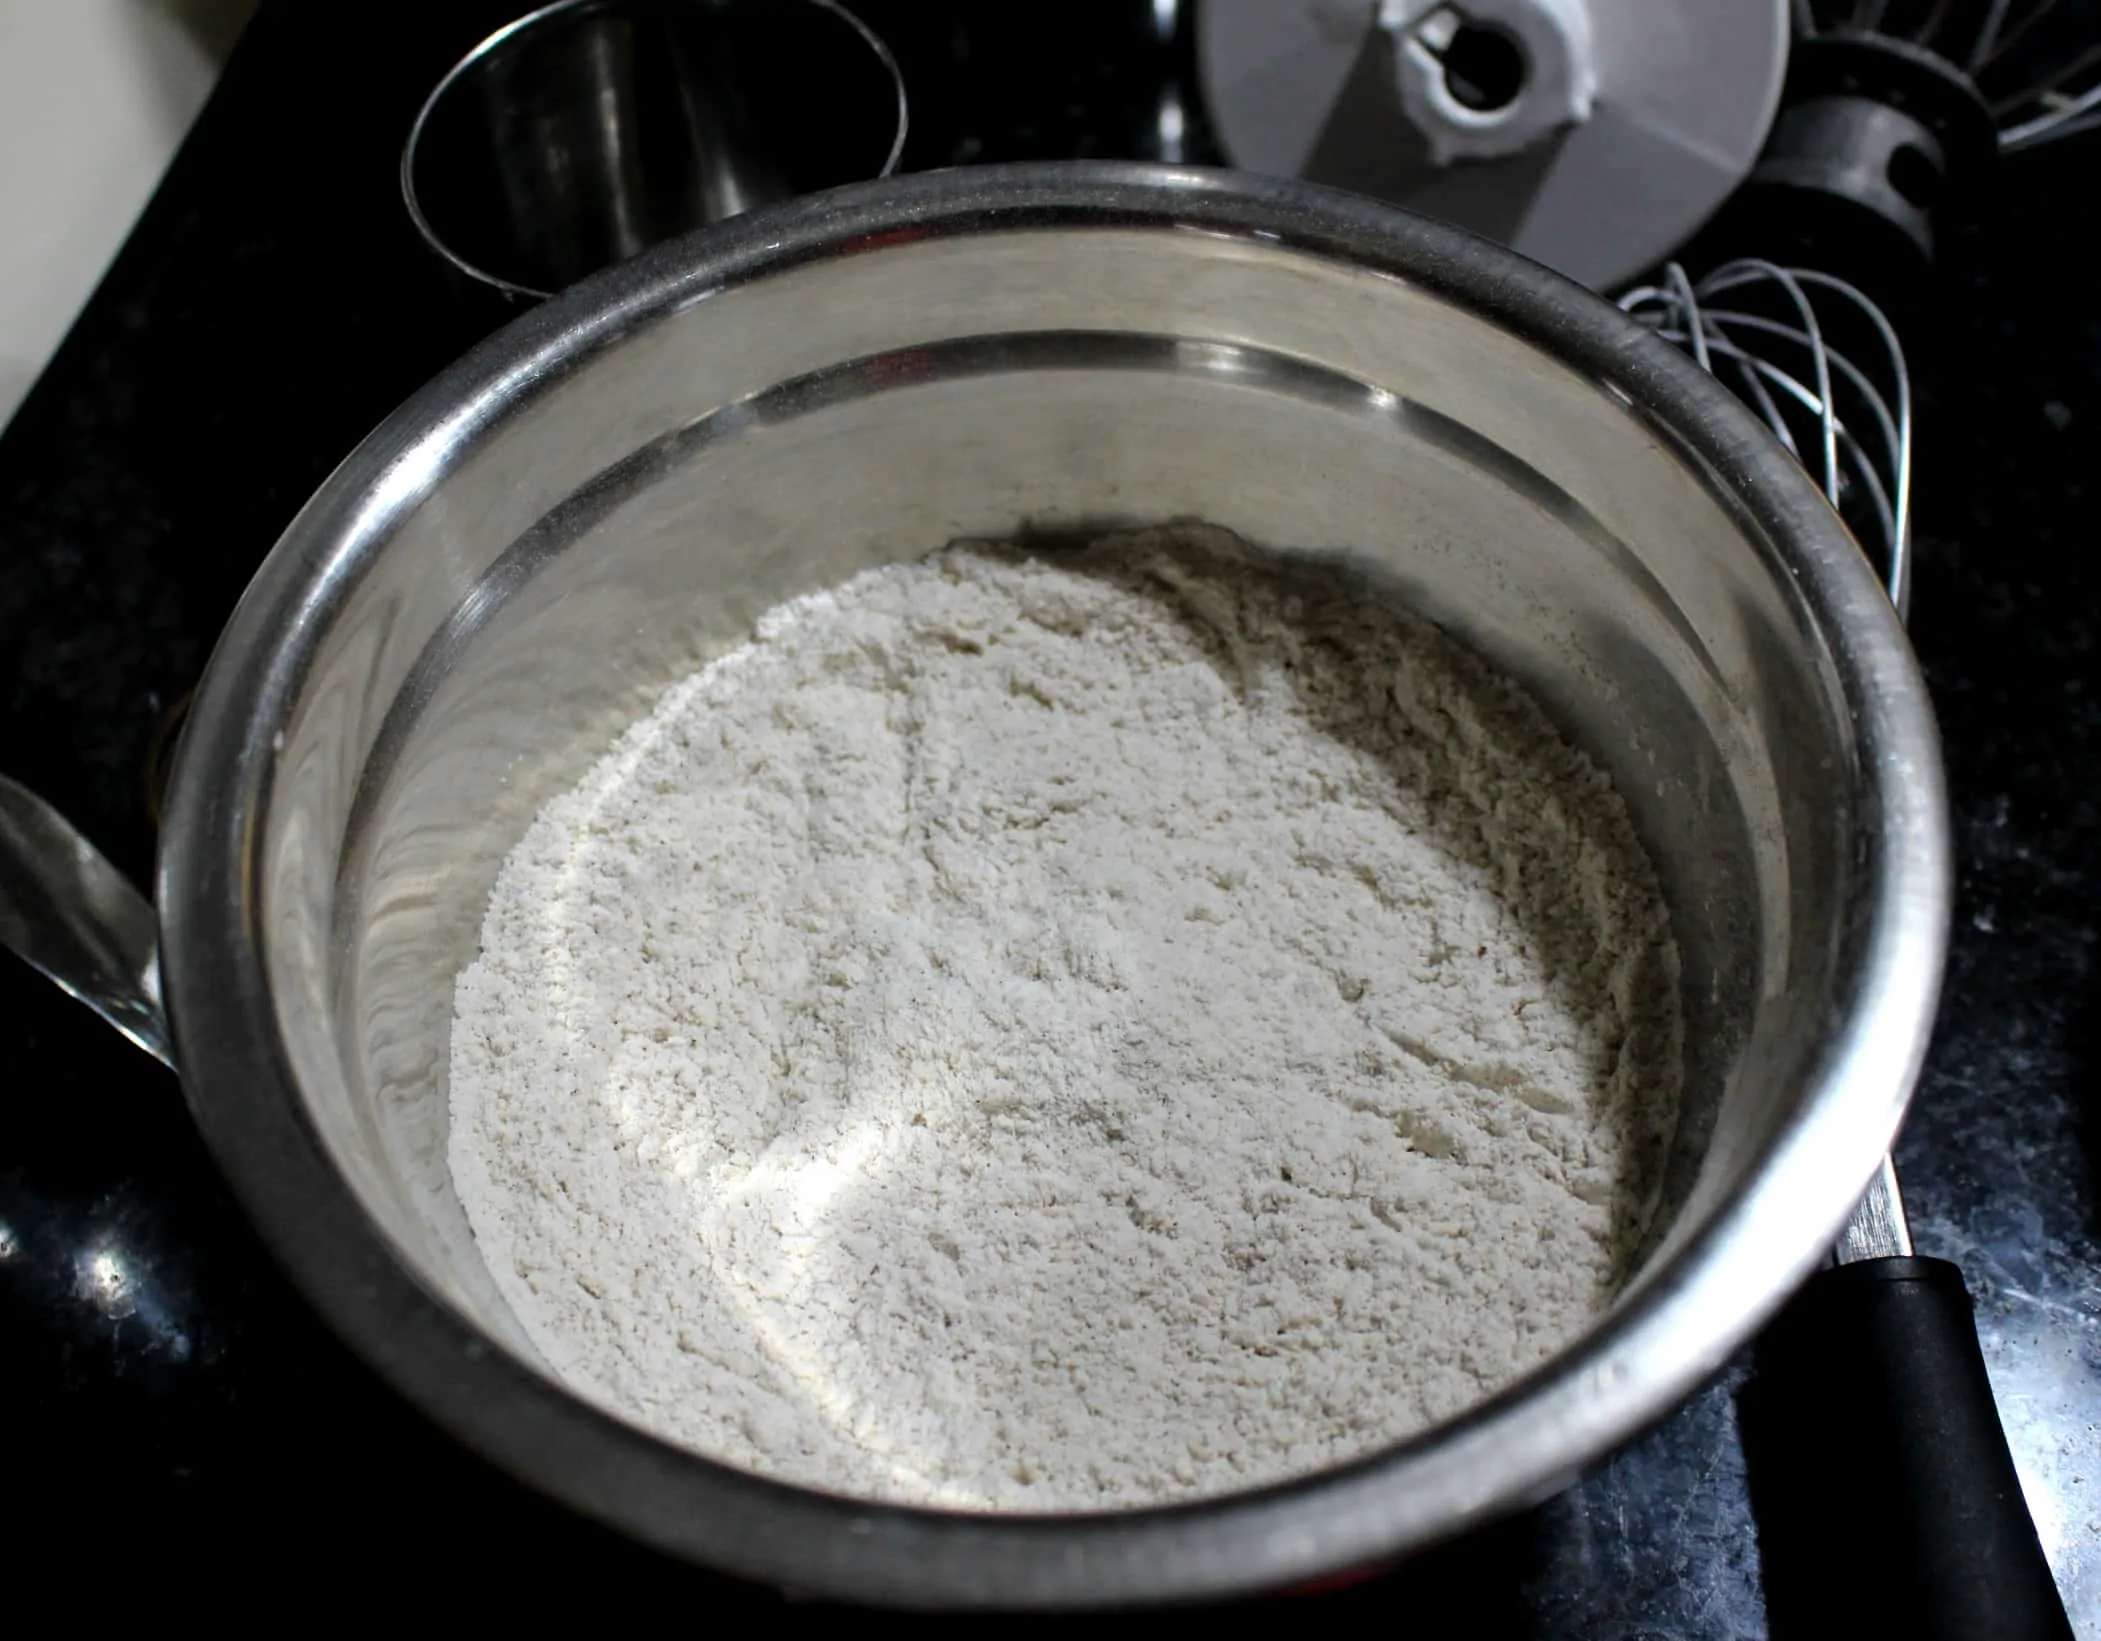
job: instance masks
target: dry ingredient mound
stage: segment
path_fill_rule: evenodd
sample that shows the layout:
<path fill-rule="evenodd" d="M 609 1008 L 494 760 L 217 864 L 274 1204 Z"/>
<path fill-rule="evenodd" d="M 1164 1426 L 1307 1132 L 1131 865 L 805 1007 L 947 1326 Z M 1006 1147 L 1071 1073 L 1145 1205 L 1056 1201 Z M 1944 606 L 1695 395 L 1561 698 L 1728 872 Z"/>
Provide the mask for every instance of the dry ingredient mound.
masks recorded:
<path fill-rule="evenodd" d="M 1680 1059 L 1676 959 L 1654 879 L 1615 792 L 1515 688 L 1435 631 L 1343 581 L 1265 567 L 1225 537 L 1183 530 L 1040 554 L 965 543 L 775 609 L 749 643 L 673 687 L 578 786 L 547 805 L 499 872 L 476 959 L 459 977 L 451 1055 L 452 1173 L 492 1274 L 550 1367 L 585 1396 L 674 1442 L 768 1475 L 872 1499 L 1023 1510 L 1123 1507 L 1242 1489 L 1363 1455 L 1479 1401 L 1571 1340 L 1609 1299 L 1651 1200 L 1675 1114 Z"/>

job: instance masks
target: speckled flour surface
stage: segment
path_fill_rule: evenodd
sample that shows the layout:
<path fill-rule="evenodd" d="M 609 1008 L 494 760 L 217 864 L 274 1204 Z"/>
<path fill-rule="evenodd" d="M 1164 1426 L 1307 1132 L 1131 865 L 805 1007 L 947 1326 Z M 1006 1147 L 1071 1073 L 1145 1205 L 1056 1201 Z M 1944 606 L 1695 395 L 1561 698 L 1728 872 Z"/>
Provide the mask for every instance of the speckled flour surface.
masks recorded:
<path fill-rule="evenodd" d="M 1616 795 L 1520 695 L 1426 625 L 1321 580 L 1280 578 L 1221 540 L 1181 531 L 1039 555 L 964 544 L 780 608 L 751 643 L 676 686 L 577 787 L 545 808 L 497 877 L 477 959 L 458 979 L 452 1051 L 452 1172 L 495 1279 L 552 1368 L 589 1398 L 674 1441 L 764 1473 L 863 1497 L 1004 1509 L 1114 1508 L 1235 1490 L 1368 1453 L 1488 1395 L 1580 1333 L 1609 1296 L 1647 1211 L 1677 1108 L 1677 961 L 1653 878 Z"/>

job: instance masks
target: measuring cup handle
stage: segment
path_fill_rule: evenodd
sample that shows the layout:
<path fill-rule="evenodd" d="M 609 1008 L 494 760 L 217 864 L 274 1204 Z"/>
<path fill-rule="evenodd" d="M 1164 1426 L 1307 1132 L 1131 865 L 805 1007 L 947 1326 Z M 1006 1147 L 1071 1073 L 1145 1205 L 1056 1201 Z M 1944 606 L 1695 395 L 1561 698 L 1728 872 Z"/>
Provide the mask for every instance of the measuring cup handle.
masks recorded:
<path fill-rule="evenodd" d="M 135 1044 L 172 1069 L 174 1060 L 159 988 L 157 918 L 152 904 L 49 804 L 14 781 L 0 775 L 0 943 L 93 1010 Z"/>

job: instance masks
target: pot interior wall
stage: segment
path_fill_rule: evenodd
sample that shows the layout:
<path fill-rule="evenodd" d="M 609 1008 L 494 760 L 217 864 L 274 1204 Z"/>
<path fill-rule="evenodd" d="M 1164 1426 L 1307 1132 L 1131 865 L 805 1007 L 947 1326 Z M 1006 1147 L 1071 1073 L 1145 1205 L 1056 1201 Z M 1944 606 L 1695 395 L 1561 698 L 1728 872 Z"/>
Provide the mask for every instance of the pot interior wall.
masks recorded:
<path fill-rule="evenodd" d="M 1202 518 L 1281 552 L 1332 557 L 1373 596 L 1400 598 L 1515 673 L 1618 783 L 1659 866 L 1682 951 L 1688 1056 L 1685 1106 L 1648 1269 L 1743 1182 L 1791 1108 L 1852 893 L 1851 747 L 1819 639 L 1763 541 L 1622 397 L 1431 291 L 1256 238 L 1104 228 L 1029 230 L 867 247 L 647 314 L 493 421 L 467 411 L 397 463 L 405 493 L 441 446 L 458 465 L 396 520 L 387 551 L 346 567 L 342 609 L 287 729 L 270 804 L 261 920 L 285 1045 L 324 1141 L 408 1266 L 503 1341 L 531 1356 L 482 1265 L 446 1172 L 446 1071 L 453 976 L 471 958 L 496 867 L 545 799 L 576 778 L 663 686 L 741 639 L 771 603 L 957 538 Z"/>

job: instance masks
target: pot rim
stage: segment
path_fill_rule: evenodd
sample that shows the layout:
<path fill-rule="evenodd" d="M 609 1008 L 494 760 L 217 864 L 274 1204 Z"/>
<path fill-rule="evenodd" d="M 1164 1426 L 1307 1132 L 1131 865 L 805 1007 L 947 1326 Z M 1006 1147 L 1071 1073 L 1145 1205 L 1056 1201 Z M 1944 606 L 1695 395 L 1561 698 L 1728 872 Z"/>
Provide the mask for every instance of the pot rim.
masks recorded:
<path fill-rule="evenodd" d="M 815 1594 L 918 1605 L 1072 1606 L 1217 1596 L 1289 1584 L 1392 1558 L 1552 1494 L 1607 1452 L 1662 1418 L 1721 1368 L 1829 1248 L 1894 1136 L 1928 1043 L 1945 952 L 1953 881 L 1939 747 L 1923 680 L 1875 572 L 1806 475 L 1726 390 L 1632 319 L 1555 273 L 1462 231 L 1353 195 L 1229 172 L 1110 162 L 1058 162 L 927 173 L 856 185 L 730 220 L 594 277 L 488 338 L 406 401 L 325 482 L 263 563 L 220 639 L 185 732 L 163 828 L 157 885 L 167 1006 L 188 1099 L 209 1145 L 275 1257 L 354 1350 L 443 1427 L 515 1475 L 649 1544 L 718 1568 Z M 1286 1484 L 1194 1503 L 1109 1514 L 1023 1517 L 871 1505 L 764 1480 L 670 1446 L 567 1393 L 496 1345 L 413 1275 L 354 1196 L 311 1126 L 280 1043 L 261 950 L 259 864 L 277 733 L 346 593 L 461 448 L 578 360 L 710 292 L 894 241 L 1028 228 L 1189 230 L 1247 238 L 1387 272 L 1483 315 L 1618 395 L 1771 542 L 1822 639 L 1858 744 L 1861 887 L 1803 1105 L 1753 1177 L 1590 1333 L 1485 1405 L 1370 1458 Z"/>

